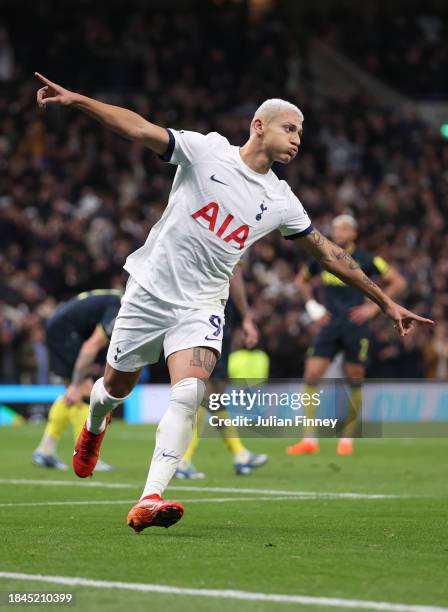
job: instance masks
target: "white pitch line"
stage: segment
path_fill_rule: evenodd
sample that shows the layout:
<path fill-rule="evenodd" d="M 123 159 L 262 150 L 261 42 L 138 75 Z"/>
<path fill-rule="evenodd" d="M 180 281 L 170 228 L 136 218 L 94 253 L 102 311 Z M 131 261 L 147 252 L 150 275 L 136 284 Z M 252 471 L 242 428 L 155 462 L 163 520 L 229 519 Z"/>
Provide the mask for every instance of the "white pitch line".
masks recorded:
<path fill-rule="evenodd" d="M 12 507 L 47 506 L 68 506 L 100 505 L 123 504 L 136 504 L 136 499 L 131 500 L 97 500 L 75 501 L 59 501 L 37 502 L 14 502 L 0 503 L 0 507 Z M 297 495 L 296 497 L 290 496 L 283 496 L 275 497 L 271 496 L 253 497 L 208 498 L 196 499 L 183 499 L 182 503 L 216 503 L 239 502 L 264 501 L 298 501 L 296 500 L 305 501 L 312 499 L 308 496 Z"/>
<path fill-rule="evenodd" d="M 374 494 L 334 492 L 315 492 L 284 490 L 242 488 L 216 487 L 175 485 L 170 485 L 168 490 L 175 491 L 189 491 L 223 493 L 231 493 L 261 495 L 280 496 L 291 496 L 295 497 L 299 495 L 304 497 L 308 496 L 314 499 L 324 498 L 327 499 L 393 499 L 402 498 L 407 496 L 383 494 Z M 89 487 L 95 487 L 109 489 L 132 489 L 139 488 L 139 485 L 128 483 L 108 483 L 97 481 L 86 481 L 46 480 L 18 479 L 0 479 L 0 484 L 35 485 L 60 486 Z"/>
<path fill-rule="evenodd" d="M 243 488 L 232 488 L 210 487 L 169 485 L 169 490 L 184 491 L 203 491 L 212 492 L 235 493 L 249 493 L 253 494 L 270 495 L 295 496 L 300 495 L 304 497 L 308 496 L 314 498 L 336 498 L 359 499 L 392 499 L 401 498 L 402 496 L 397 495 L 375 494 L 351 493 L 313 492 L 300 491 L 282 490 L 274 490 Z"/>
<path fill-rule="evenodd" d="M 108 483 L 97 481 L 77 481 L 33 479 L 0 479 L 0 484 L 29 485 L 59 486 L 78 487 L 86 487 L 88 488 L 93 487 L 111 489 L 133 489 L 138 488 L 138 485 L 129 483 Z"/>
<path fill-rule="evenodd" d="M 99 500 L 77 501 L 60 501 L 38 502 L 16 502 L 0 503 L 0 507 L 26 507 L 30 506 L 34 507 L 43 506 L 65 506 L 67 505 L 72 506 L 95 505 L 127 504 L 136 503 L 136 499 L 132 500 Z"/>
<path fill-rule="evenodd" d="M 355 609 L 377 610 L 387 612 L 448 612 L 448 608 L 444 607 L 423 605 L 415 605 L 363 600 L 298 595 L 276 594 L 236 590 L 207 589 L 175 587 L 168 585 L 137 583 L 96 580 L 78 577 L 56 576 L 10 572 L 0 572 L 0 578 L 74 586 L 81 586 L 102 589 L 117 589 L 142 592 L 160 593 L 164 594 L 203 597 L 222 599 L 232 599 L 248 601 L 262 601 L 278 603 L 288 603 L 315 606 L 324 606 Z"/>

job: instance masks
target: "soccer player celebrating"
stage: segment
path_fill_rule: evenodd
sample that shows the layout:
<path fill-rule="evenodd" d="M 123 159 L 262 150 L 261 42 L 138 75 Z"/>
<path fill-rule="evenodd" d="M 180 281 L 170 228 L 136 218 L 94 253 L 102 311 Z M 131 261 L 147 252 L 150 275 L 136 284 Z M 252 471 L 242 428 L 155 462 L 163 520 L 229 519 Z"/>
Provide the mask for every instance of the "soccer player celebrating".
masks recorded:
<path fill-rule="evenodd" d="M 157 430 L 155 449 L 141 498 L 128 514 L 127 524 L 138 532 L 149 526 L 171 526 L 183 516 L 184 508 L 179 501 L 163 501 L 162 496 L 183 456 L 191 439 L 196 413 L 205 393 L 205 382 L 210 376 L 220 355 L 226 301 L 233 269 L 244 253 L 255 241 L 277 228 L 286 239 L 293 239 L 328 270 L 372 299 L 394 323 L 401 336 L 410 333 L 414 321 L 433 323 L 396 304 L 367 276 L 348 253 L 327 239 L 313 227 L 305 210 L 286 182 L 278 179 L 271 169 L 273 162 L 290 163 L 297 155 L 302 133 L 303 115 L 294 104 L 278 99 L 267 100 L 257 110 L 251 122 L 249 139 L 243 147 L 233 146 L 219 133 L 203 134 L 163 128 L 126 109 L 104 103 L 65 89 L 36 73 L 44 85 L 36 94 L 39 107 L 54 105 L 71 106 L 84 112 L 115 132 L 147 147 L 177 168 L 167 207 L 161 219 L 152 229 L 144 245 L 129 256 L 124 266 L 130 275 L 110 343 L 104 376 L 95 382 L 91 394 L 89 416 L 76 445 L 73 460 L 74 472 L 82 478 L 93 473 L 112 410 L 130 394 L 144 365 L 157 362 L 163 346 L 171 381 L 170 402 Z"/>
<path fill-rule="evenodd" d="M 39 445 L 32 455 L 33 464 L 43 467 L 65 470 L 69 467 L 58 459 L 56 452 L 58 442 L 70 423 L 76 443 L 89 412 L 89 406 L 84 401 L 89 398 L 93 383 L 91 372 L 92 366 L 101 356 L 101 352 L 107 347 L 120 306 L 121 291 L 100 289 L 82 293 L 59 306 L 48 320 L 46 327 L 46 341 L 49 352 L 52 372 L 63 380 L 67 388 L 64 395 L 56 399 L 49 411 L 48 422 Z M 110 471 L 113 467 L 99 460 L 95 468 L 96 471 Z M 105 355 L 101 358 L 103 365 Z"/>
<path fill-rule="evenodd" d="M 208 384 L 208 394 L 225 392 L 228 375 L 228 359 L 230 353 L 232 323 L 236 309 L 241 318 L 244 344 L 250 349 L 257 345 L 259 334 L 248 305 L 244 283 L 242 265 L 238 264 L 235 268 L 233 277 L 230 282 L 229 291 L 230 298 L 227 303 L 224 314 L 226 323 L 223 332 L 221 355 Z M 218 428 L 220 434 L 228 449 L 232 453 L 234 460 L 234 470 L 237 475 L 249 475 L 254 469 L 264 466 L 269 457 L 264 453 L 259 454 L 251 453 L 243 444 L 234 425 L 223 425 Z M 207 413 L 206 407 L 201 406 L 198 411 L 197 420 L 192 439 L 186 452 L 175 473 L 175 477 L 179 479 L 201 479 L 205 477 L 204 473 L 197 471 L 192 462 L 193 457 L 199 442 L 199 437 L 205 424 Z M 222 406 L 219 410 L 219 416 L 224 419 L 228 417 L 227 409 Z"/>
<path fill-rule="evenodd" d="M 350 387 L 347 417 L 342 437 L 337 446 L 337 453 L 343 455 L 351 454 L 353 450 L 352 436 L 356 429 L 362 401 L 361 385 L 364 378 L 369 349 L 370 335 L 368 322 L 380 312 L 380 307 L 372 301 L 365 301 L 360 293 L 323 268 L 318 261 L 314 260 L 302 267 L 296 278 L 296 283 L 305 302 L 306 309 L 311 319 L 323 324 L 309 349 L 305 365 L 304 377 L 306 384 L 305 392 L 313 394 L 318 390 L 316 386 L 337 353 L 342 350 L 345 358 L 344 372 Z M 380 277 L 385 286 L 385 294 L 390 298 L 395 298 L 403 291 L 406 285 L 405 279 L 383 259 L 356 247 L 357 229 L 357 222 L 352 216 L 344 214 L 338 216 L 333 220 L 331 228 L 331 237 L 334 243 L 348 252 L 368 277 L 376 276 Z M 287 454 L 297 455 L 318 453 L 319 443 L 312 428 L 307 428 L 305 438 L 286 449 Z M 324 288 L 323 305 L 314 300 L 311 283 L 314 278 L 319 278 Z M 315 410 L 311 406 L 307 411 L 307 416 L 313 418 Z"/>

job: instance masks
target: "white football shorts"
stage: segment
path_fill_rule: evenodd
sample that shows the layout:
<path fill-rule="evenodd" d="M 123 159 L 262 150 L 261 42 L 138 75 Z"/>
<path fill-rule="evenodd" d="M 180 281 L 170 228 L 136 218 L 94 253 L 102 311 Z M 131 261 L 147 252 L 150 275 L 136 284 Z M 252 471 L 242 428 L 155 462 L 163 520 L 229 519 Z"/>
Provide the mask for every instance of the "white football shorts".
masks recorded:
<path fill-rule="evenodd" d="M 130 276 L 115 323 L 107 355 L 107 361 L 116 371 L 133 372 L 148 364 L 156 363 L 159 359 L 163 346 L 165 358 L 177 351 L 201 346 L 205 346 L 215 350 L 220 357 L 224 323 L 225 323 L 223 307 L 194 308 L 181 306 L 164 301 L 149 293 Z"/>

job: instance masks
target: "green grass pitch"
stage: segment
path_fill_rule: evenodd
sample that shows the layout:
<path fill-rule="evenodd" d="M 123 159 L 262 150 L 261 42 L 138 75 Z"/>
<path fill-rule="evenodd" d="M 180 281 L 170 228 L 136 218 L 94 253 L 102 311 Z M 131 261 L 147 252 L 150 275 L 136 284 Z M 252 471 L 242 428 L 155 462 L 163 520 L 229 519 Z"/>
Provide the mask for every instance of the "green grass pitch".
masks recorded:
<path fill-rule="evenodd" d="M 52 480 L 81 483 L 72 473 L 41 469 L 31 464 L 31 454 L 43 432 L 40 424 L 0 429 L 1 468 L 0 497 L 1 537 L 0 572 L 14 572 L 205 589 L 236 589 L 244 591 L 363 600 L 418 605 L 448 606 L 448 482 L 447 473 L 448 443 L 447 439 L 393 440 L 357 440 L 355 456 L 337 457 L 334 440 L 325 440 L 317 456 L 287 457 L 283 450 L 290 441 L 280 439 L 246 440 L 251 450 L 269 452 L 269 464 L 247 477 L 233 475 L 231 458 L 220 439 L 202 439 L 194 462 L 207 476 L 206 481 L 173 481 L 173 487 L 196 486 L 204 490 L 171 489 L 164 497 L 184 500 L 186 511 L 183 519 L 169 530 L 154 528 L 137 535 L 125 525 L 126 514 L 142 491 L 154 442 L 154 427 L 126 425 L 114 422 L 104 443 L 102 458 L 116 465 L 116 472 L 96 475 L 89 482 L 127 484 L 121 488 L 12 483 L 11 480 Z M 251 611 L 335 610 L 326 606 L 228 599 L 86 587 L 70 587 L 0 578 L 0 591 L 74 591 L 77 601 L 68 609 L 124 611 Z M 281 495 L 281 500 L 268 493 L 273 490 L 293 492 L 373 494 L 397 497 L 373 498 Z M 67 433 L 60 446 L 59 457 L 70 463 L 73 442 Z M 262 492 L 210 491 L 206 488 L 246 488 Z M 53 504 L 53 502 L 121 502 L 101 504 Z"/>

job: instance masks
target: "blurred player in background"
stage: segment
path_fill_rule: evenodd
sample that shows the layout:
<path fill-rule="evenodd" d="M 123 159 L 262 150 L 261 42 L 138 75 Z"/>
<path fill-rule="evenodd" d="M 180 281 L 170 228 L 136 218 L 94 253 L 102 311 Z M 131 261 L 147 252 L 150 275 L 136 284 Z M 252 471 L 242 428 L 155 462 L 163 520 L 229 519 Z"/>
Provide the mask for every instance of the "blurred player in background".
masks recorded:
<path fill-rule="evenodd" d="M 277 228 L 286 239 L 296 239 L 301 247 L 321 262 L 324 267 L 374 300 L 394 323 L 401 336 L 410 333 L 414 320 L 432 323 L 395 303 L 366 275 L 348 253 L 327 239 L 314 228 L 301 203 L 285 181 L 280 181 L 270 169 L 274 162 L 288 163 L 296 157 L 302 136 L 303 114 L 294 104 L 278 99 L 266 100 L 257 110 L 251 122 L 249 139 L 243 147 L 232 146 L 227 139 L 215 132 L 208 134 L 163 128 L 126 109 L 101 102 L 63 88 L 36 73 L 44 85 L 37 93 L 37 102 L 41 108 L 51 105 L 73 106 L 94 118 L 110 129 L 150 149 L 163 159 L 178 166 L 167 206 L 159 222 L 152 228 L 145 244 L 127 258 L 125 269 L 131 274 L 116 322 L 109 347 L 104 377 L 96 381 L 92 389 L 89 415 L 75 448 L 72 466 L 79 477 L 89 477 L 93 472 L 112 412 L 132 391 L 144 366 L 158 361 L 163 347 L 170 375 L 171 389 L 169 405 L 157 428 L 156 444 L 146 483 L 140 499 L 127 515 L 128 525 L 137 532 L 151 526 L 169 527 L 182 517 L 184 509 L 180 502 L 163 500 L 162 496 L 185 453 L 191 440 L 197 411 L 204 397 L 205 386 L 220 356 L 225 305 L 234 268 L 246 250 L 259 239 Z"/>
<path fill-rule="evenodd" d="M 337 454 L 347 455 L 353 453 L 353 443 L 352 438 L 355 433 L 362 402 L 362 392 L 361 387 L 365 374 L 369 351 L 370 337 L 369 321 L 379 314 L 381 310 L 378 305 L 371 301 L 365 301 L 361 293 L 343 282 L 336 276 L 325 270 L 316 260 L 302 267 L 295 279 L 310 318 L 321 326 L 309 349 L 305 365 L 304 378 L 306 383 L 305 392 L 311 394 L 317 392 L 317 384 L 338 352 L 344 352 L 344 373 L 350 388 L 347 416 L 343 433 L 337 447 Z M 385 286 L 384 293 L 393 300 L 406 288 L 406 282 L 396 269 L 391 266 L 382 258 L 360 249 L 356 246 L 357 232 L 357 222 L 352 216 L 344 214 L 336 217 L 332 222 L 331 235 L 333 242 L 348 252 L 368 277 L 380 277 Z M 288 455 L 312 454 L 319 451 L 319 444 L 312 428 L 306 428 L 306 437 L 297 443 L 287 448 Z M 323 286 L 323 304 L 318 303 L 313 297 L 313 280 L 318 278 Z M 315 410 L 311 406 L 307 410 L 307 416 L 313 419 Z"/>
<path fill-rule="evenodd" d="M 101 289 L 82 293 L 59 306 L 47 322 L 46 333 L 46 340 L 49 353 L 52 372 L 62 379 L 67 388 L 65 394 L 56 399 L 49 411 L 48 422 L 39 445 L 32 455 L 33 464 L 43 467 L 67 470 L 68 466 L 58 459 L 57 446 L 62 435 L 71 423 L 75 442 L 78 438 L 88 415 L 89 408 L 88 403 L 93 384 L 92 367 L 98 361 L 104 364 L 106 355 L 104 350 L 109 343 L 116 317 L 119 311 L 122 292 L 117 290 L 105 290 Z M 96 464 L 95 471 L 110 471 L 113 467 L 102 461 Z"/>
<path fill-rule="evenodd" d="M 241 318 L 241 325 L 244 336 L 244 344 L 249 349 L 253 348 L 258 342 L 259 334 L 248 305 L 243 276 L 243 267 L 241 263 L 236 266 L 229 288 L 230 299 L 227 303 L 224 313 L 226 323 L 223 332 L 221 356 L 207 385 L 207 394 L 225 392 L 228 380 L 228 360 L 231 347 L 232 326 L 235 308 Z M 253 469 L 263 466 L 269 458 L 266 454 L 253 454 L 243 444 L 234 425 L 219 426 L 219 432 L 228 449 L 233 455 L 235 474 L 240 475 L 249 475 Z M 186 452 L 175 473 L 175 477 L 182 479 L 201 479 L 205 477 L 203 473 L 196 470 L 192 462 L 194 453 L 198 445 L 200 436 L 204 428 L 208 412 L 205 406 L 201 406 L 198 411 L 197 420 L 192 439 Z M 218 414 L 222 418 L 228 418 L 227 408 L 221 407 Z"/>

